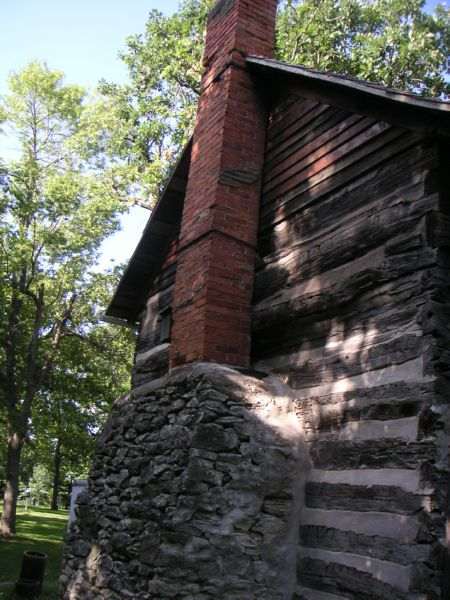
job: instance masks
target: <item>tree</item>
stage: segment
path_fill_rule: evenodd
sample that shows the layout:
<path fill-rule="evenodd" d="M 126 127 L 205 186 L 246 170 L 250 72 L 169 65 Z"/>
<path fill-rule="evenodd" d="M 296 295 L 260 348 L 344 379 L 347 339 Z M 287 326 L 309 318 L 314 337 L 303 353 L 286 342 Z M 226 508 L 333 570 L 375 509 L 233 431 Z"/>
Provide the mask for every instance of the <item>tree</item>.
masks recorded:
<path fill-rule="evenodd" d="M 421 0 L 305 0 L 298 2 L 289 0 L 281 12 L 278 25 L 277 49 L 279 58 L 287 62 L 301 64 L 308 67 L 355 76 L 362 79 L 381 83 L 387 86 L 433 96 L 448 95 L 450 87 L 445 78 L 450 46 L 450 12 L 442 6 L 437 7 L 435 15 L 427 14 L 424 10 L 425 2 Z"/>
<path fill-rule="evenodd" d="M 130 350 L 134 335 L 129 330 L 113 328 L 100 323 L 94 307 L 99 303 L 105 304 L 112 295 L 117 279 L 115 275 L 96 274 L 87 290 L 87 296 L 84 300 L 84 305 L 90 314 L 83 315 L 84 324 L 89 323 L 89 330 L 80 335 L 73 332 L 67 336 L 61 348 L 51 384 L 44 394 L 37 399 L 33 415 L 29 446 L 34 456 L 33 464 L 42 463 L 52 475 L 51 509 L 57 510 L 61 487 L 70 483 L 71 479 L 87 476 L 96 438 L 108 415 L 113 401 L 128 391 L 132 356 Z"/>
<path fill-rule="evenodd" d="M 277 29 L 277 59 L 318 69 L 329 70 L 433 96 L 449 95 L 450 87 L 445 78 L 450 46 L 450 13 L 442 6 L 436 9 L 435 16 L 424 12 L 425 0 L 286 0 L 280 4 Z M 122 142 L 120 151 L 126 153 L 144 183 L 144 198 L 156 197 L 173 159 L 193 130 L 196 104 L 200 90 L 201 60 L 207 15 L 213 0 L 183 0 L 178 12 L 168 17 L 156 11 L 151 11 L 144 34 L 130 37 L 122 57 L 129 70 L 130 84 L 123 86 L 102 82 L 101 91 L 120 108 Z"/>
<path fill-rule="evenodd" d="M 45 398 L 57 376 L 64 372 L 64 347 L 74 339 L 83 340 L 92 336 L 92 310 L 100 308 L 90 295 L 95 277 L 91 271 L 96 262 L 101 241 L 118 227 L 118 216 L 125 207 L 123 200 L 129 193 L 130 180 L 120 160 L 109 159 L 104 152 L 105 141 L 114 138 L 114 123 L 109 122 L 110 128 L 105 127 L 105 119 L 115 119 L 113 110 L 99 124 L 91 117 L 99 112 L 98 104 L 105 111 L 105 100 L 90 104 L 80 86 L 64 85 L 63 73 L 49 70 L 45 65 L 33 63 L 10 79 L 10 94 L 2 101 L 0 110 L 5 130 L 19 145 L 18 157 L 3 165 L 0 193 L 0 279 L 0 409 L 6 422 L 7 450 L 3 511 L 0 529 L 4 537 L 14 533 L 21 458 L 24 443 L 29 439 L 32 414 L 37 398 Z"/>
<path fill-rule="evenodd" d="M 175 156 L 187 140 L 192 131 L 195 118 L 197 101 L 200 93 L 201 65 L 204 31 L 208 13 L 215 0 L 185 0 L 177 13 L 168 17 L 155 10 L 150 13 L 144 34 L 131 36 L 127 41 L 127 49 L 121 56 L 128 69 L 130 84 L 118 85 L 104 81 L 99 85 L 104 97 L 111 99 L 120 114 L 122 142 L 117 141 L 113 150 L 129 160 L 136 171 L 136 178 L 140 183 L 140 193 L 136 203 L 149 207 L 153 205 L 160 192 L 169 168 Z"/>
<path fill-rule="evenodd" d="M 47 504 L 48 502 L 50 490 L 50 479 L 48 470 L 41 464 L 38 464 L 34 466 L 32 475 L 30 479 L 28 488 L 33 505 L 38 505 Z"/>

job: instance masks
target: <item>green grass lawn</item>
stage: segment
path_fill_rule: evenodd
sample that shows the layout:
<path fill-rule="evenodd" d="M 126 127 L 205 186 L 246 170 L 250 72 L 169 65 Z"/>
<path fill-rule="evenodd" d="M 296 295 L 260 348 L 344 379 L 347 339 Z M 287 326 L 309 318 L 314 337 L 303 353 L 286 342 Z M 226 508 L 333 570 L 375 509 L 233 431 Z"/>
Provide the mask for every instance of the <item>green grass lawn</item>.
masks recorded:
<path fill-rule="evenodd" d="M 32 507 L 26 512 L 22 509 L 18 510 L 17 527 L 17 533 L 15 537 L 7 541 L 0 539 L 0 600 L 9 600 L 12 596 L 13 585 L 19 576 L 23 552 L 27 550 L 31 550 L 45 553 L 48 557 L 43 592 L 39 599 L 44 600 L 57 600 L 58 581 L 63 540 L 67 521 L 67 511 L 52 511 L 48 509 Z"/>

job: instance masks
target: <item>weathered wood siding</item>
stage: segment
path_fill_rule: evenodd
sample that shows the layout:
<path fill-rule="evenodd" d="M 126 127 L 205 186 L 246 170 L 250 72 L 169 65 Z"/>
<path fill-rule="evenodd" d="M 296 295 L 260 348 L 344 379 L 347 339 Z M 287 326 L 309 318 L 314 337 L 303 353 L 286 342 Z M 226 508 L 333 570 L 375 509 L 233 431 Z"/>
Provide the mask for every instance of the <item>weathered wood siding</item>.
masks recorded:
<path fill-rule="evenodd" d="M 135 366 L 133 372 L 133 386 L 138 386 L 166 374 L 169 366 L 169 344 L 161 341 L 161 330 L 162 316 L 166 310 L 171 309 L 176 271 L 176 243 L 174 242 L 169 250 L 168 255 L 161 269 L 160 273 L 153 283 L 147 302 L 140 321 L 140 327 L 136 349 Z"/>
<path fill-rule="evenodd" d="M 400 128 L 294 96 L 273 111 L 267 145 L 259 243 L 260 262 L 256 277 L 253 323 L 253 360 L 256 367 L 273 371 L 295 390 L 297 410 L 310 450 L 312 468 L 306 488 L 306 503 L 299 535 L 298 598 L 312 600 L 436 599 L 441 597 L 445 498 L 448 479 L 445 388 L 442 379 L 449 366 L 448 216 L 450 201 L 438 192 L 442 185 L 438 144 Z"/>

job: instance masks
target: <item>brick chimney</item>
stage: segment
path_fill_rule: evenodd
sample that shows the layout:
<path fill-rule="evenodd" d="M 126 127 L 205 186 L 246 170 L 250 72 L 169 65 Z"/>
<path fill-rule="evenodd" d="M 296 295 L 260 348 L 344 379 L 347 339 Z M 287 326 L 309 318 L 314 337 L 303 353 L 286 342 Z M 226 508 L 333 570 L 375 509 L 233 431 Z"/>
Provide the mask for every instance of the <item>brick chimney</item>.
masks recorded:
<path fill-rule="evenodd" d="M 266 109 L 245 64 L 246 55 L 273 57 L 274 36 L 277 0 L 219 0 L 210 12 L 204 58 L 205 68 L 194 136 L 191 163 L 181 230 L 173 308 L 171 366 L 198 361 L 210 361 L 245 367 L 249 365 L 250 351 L 251 302 L 253 286 L 262 172 L 266 129 Z"/>

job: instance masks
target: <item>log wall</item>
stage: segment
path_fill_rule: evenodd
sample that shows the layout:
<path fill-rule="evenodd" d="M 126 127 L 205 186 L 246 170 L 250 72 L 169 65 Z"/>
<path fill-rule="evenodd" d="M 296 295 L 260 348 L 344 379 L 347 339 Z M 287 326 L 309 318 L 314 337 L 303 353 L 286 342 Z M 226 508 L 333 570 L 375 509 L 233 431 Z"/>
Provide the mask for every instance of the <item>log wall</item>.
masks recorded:
<path fill-rule="evenodd" d="M 135 365 L 133 371 L 132 383 L 133 387 L 142 385 L 166 374 L 169 367 L 169 343 L 161 340 L 161 328 L 164 314 L 171 310 L 177 264 L 176 245 L 175 241 L 169 250 L 167 257 L 162 267 L 159 275 L 154 281 L 146 305 L 140 320 L 140 328 L 136 348 Z"/>
<path fill-rule="evenodd" d="M 312 468 L 306 487 L 306 506 L 301 517 L 297 598 L 304 600 L 446 599 L 444 567 L 445 509 L 448 481 L 447 392 L 449 316 L 449 199 L 440 191 L 446 186 L 443 164 L 446 154 L 436 141 L 364 116 L 352 114 L 301 97 L 291 97 L 272 112 L 266 155 L 253 318 L 253 362 L 258 369 L 273 371 L 295 390 L 297 414 L 310 449 Z"/>
<path fill-rule="evenodd" d="M 267 144 L 252 325 L 252 361 L 255 368 L 273 373 L 293 390 L 295 410 L 312 463 L 305 488 L 305 504 L 300 517 L 296 600 L 440 600 L 449 598 L 448 561 L 445 551 L 445 525 L 448 508 L 448 474 L 449 320 L 450 218 L 449 177 L 444 166 L 449 148 L 435 139 L 294 95 L 272 111 Z M 169 344 L 160 342 L 161 313 L 172 305 L 177 250 L 173 247 L 152 289 L 142 318 L 133 383 L 137 391 L 168 370 Z"/>

